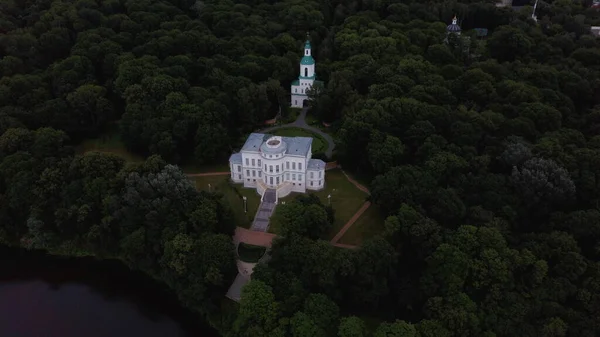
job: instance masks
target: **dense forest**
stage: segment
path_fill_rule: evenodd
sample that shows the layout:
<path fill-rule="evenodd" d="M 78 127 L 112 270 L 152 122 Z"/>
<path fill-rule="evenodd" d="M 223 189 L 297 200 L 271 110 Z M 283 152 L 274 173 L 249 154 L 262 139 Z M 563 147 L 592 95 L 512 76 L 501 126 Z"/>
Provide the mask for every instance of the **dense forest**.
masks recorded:
<path fill-rule="evenodd" d="M 451 337 L 458 336 L 589 337 L 600 335 L 600 94 L 600 43 L 589 28 L 600 23 L 600 12 L 587 0 L 546 0 L 537 6 L 537 22 L 531 19 L 530 5 L 517 10 L 495 6 L 495 1 L 342 0 L 229 1 L 225 0 L 5 0 L 0 3 L 0 241 L 63 254 L 116 257 L 166 283 L 185 305 L 205 316 L 226 336 Z M 218 194 L 197 191 L 176 165 L 187 159 L 206 164 L 222 161 L 247 133 L 288 105 L 288 86 L 297 75 L 302 45 L 308 31 L 324 88 L 311 92 L 311 114 L 334 127 L 339 159 L 345 169 L 370 179 L 371 199 L 386 215 L 385 231 L 354 250 L 336 248 L 317 238 L 332 224 L 333 211 L 309 195 L 292 202 L 277 215 L 286 236 L 275 241 L 269 264 L 258 266 L 238 308 L 224 305 L 223 295 L 236 273 L 232 237 L 235 225 L 230 208 Z M 116 123 L 127 148 L 149 159 L 136 165 L 108 153 L 74 154 L 74 144 L 100 134 Z M 446 26 L 457 14 L 463 35 L 446 35 Z M 488 28 L 487 37 L 478 36 L 474 28 Z"/>

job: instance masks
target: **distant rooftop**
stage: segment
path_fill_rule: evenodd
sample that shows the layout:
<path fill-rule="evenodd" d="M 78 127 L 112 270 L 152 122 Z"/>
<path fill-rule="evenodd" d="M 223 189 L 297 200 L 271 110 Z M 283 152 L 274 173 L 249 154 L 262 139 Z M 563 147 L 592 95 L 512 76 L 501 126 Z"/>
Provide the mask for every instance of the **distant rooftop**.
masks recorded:
<path fill-rule="evenodd" d="M 310 159 L 308 162 L 307 169 L 310 170 L 321 170 L 325 168 L 326 164 L 323 160 L 319 159 Z"/>
<path fill-rule="evenodd" d="M 241 153 L 235 153 L 230 156 L 229 162 L 236 164 L 242 164 L 242 158 Z"/>

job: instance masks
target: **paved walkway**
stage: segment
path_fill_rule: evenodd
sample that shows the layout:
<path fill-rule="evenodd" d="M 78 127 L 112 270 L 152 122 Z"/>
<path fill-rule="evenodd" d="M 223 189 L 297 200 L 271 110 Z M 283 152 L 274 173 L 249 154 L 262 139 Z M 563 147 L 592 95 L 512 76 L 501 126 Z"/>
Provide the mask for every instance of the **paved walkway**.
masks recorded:
<path fill-rule="evenodd" d="M 272 203 L 276 203 L 277 201 L 277 194 L 276 190 L 272 188 L 267 188 L 264 193 L 263 196 L 263 201 L 265 202 Z"/>
<path fill-rule="evenodd" d="M 279 129 L 293 127 L 304 129 L 312 132 L 317 134 L 325 139 L 328 144 L 328 147 L 325 153 L 327 157 L 331 158 L 333 151 L 335 147 L 335 143 L 332 137 L 319 129 L 314 127 L 307 124 L 305 119 L 308 107 L 303 107 L 298 117 L 294 122 L 278 126 L 270 127 L 260 130 L 260 132 L 267 133 Z"/>
<path fill-rule="evenodd" d="M 252 274 L 253 270 L 257 263 L 252 263 L 244 262 L 240 260 L 237 260 L 237 266 L 238 272 L 244 276 L 249 278 Z"/>
<path fill-rule="evenodd" d="M 356 246 L 341 244 L 337 242 L 343 237 L 346 232 L 371 205 L 371 203 L 367 201 L 362 206 L 344 226 L 335 236 L 330 242 L 335 246 L 345 248 L 356 248 Z M 348 180 L 350 182 L 356 187 L 360 190 L 370 195 L 370 191 L 364 186 L 353 179 L 342 170 L 342 172 Z"/>
<path fill-rule="evenodd" d="M 226 297 L 238 302 L 240 301 L 242 288 L 251 280 L 251 276 L 255 267 L 259 263 L 265 263 L 269 261 L 270 257 L 268 248 L 267 250 L 257 263 L 252 263 L 244 262 L 238 259 L 237 262 L 238 275 L 228 290 Z"/>
<path fill-rule="evenodd" d="M 337 243 L 336 243 L 332 245 L 335 247 L 337 247 L 347 249 L 354 249 L 358 248 L 358 246 L 345 244 Z"/>
<path fill-rule="evenodd" d="M 245 286 L 250 280 L 250 278 L 244 276 L 240 273 L 238 273 L 234 281 L 228 290 L 226 297 L 229 298 L 234 301 L 239 302 L 241 298 L 241 291 L 244 285 Z"/>
<path fill-rule="evenodd" d="M 240 227 L 237 227 L 233 238 L 236 247 L 238 243 L 243 242 L 254 245 L 266 247 L 271 247 L 273 239 L 277 236 L 275 234 L 264 232 L 254 231 Z"/>
<path fill-rule="evenodd" d="M 331 244 L 336 244 L 342 237 L 346 232 L 371 205 L 371 203 L 367 201 L 362 206 L 354 215 L 344 226 L 336 235 L 331 241 Z"/>
<path fill-rule="evenodd" d="M 370 195 L 370 191 L 364 186 L 353 179 L 345 173 L 346 172 L 342 170 L 342 173 L 345 175 L 349 182 L 350 182 L 355 185 L 358 189 Z"/>
<path fill-rule="evenodd" d="M 267 232 L 269 225 L 269 220 L 273 213 L 276 205 L 272 202 L 268 202 L 267 200 L 263 200 L 259 206 L 259 208 L 255 216 L 252 224 L 250 229 L 254 231 Z"/>

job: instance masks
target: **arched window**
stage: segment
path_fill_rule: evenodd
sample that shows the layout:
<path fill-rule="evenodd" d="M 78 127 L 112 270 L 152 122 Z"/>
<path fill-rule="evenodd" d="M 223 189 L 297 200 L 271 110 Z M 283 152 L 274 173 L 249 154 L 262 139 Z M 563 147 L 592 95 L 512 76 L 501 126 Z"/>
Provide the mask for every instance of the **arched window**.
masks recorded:
<path fill-rule="evenodd" d="M 308 77 L 308 67 L 305 67 L 305 75 L 303 76 Z"/>

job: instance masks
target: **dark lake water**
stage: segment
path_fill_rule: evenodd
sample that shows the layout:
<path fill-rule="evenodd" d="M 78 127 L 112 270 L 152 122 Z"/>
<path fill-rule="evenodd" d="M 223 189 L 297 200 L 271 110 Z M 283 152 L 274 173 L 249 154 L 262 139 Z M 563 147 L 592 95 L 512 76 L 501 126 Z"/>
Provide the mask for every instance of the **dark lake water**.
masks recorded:
<path fill-rule="evenodd" d="M 197 316 L 179 306 L 173 294 L 167 293 L 165 289 L 140 273 L 132 272 L 125 266 L 115 261 L 102 262 L 89 258 L 68 259 L 48 256 L 43 254 L 4 248 L 0 248 L 0 337 L 218 337 L 217 332 L 211 328 Z"/>

